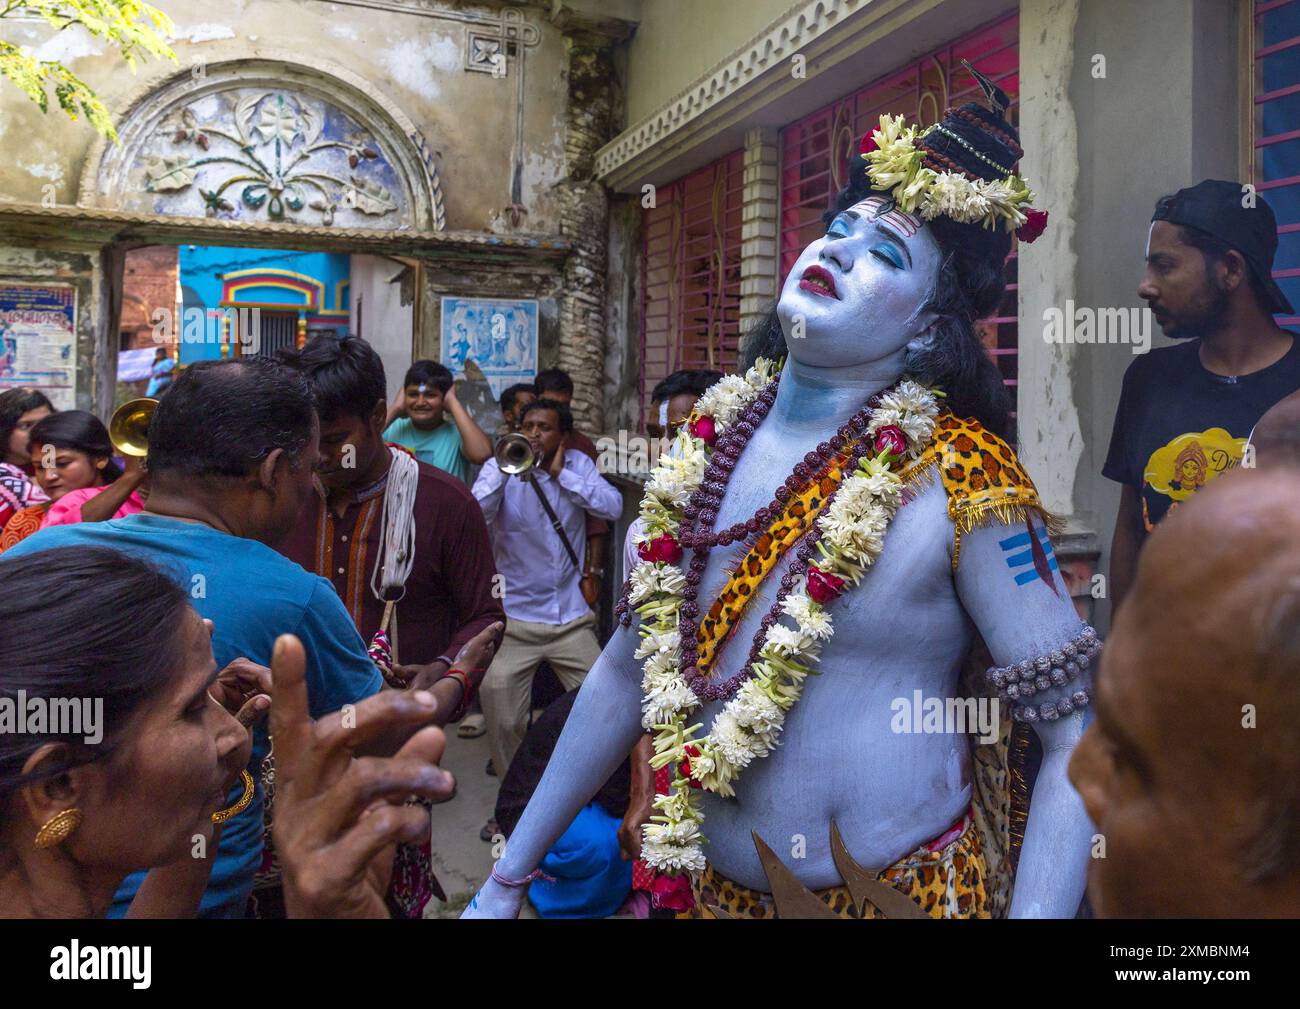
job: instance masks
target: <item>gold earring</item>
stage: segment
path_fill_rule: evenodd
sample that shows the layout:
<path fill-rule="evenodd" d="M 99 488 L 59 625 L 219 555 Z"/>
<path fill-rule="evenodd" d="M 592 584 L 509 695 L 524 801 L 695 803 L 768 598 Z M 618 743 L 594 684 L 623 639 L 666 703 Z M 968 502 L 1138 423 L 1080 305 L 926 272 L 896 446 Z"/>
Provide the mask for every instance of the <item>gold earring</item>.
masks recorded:
<path fill-rule="evenodd" d="M 59 845 L 74 833 L 82 821 L 82 814 L 77 808 L 71 808 L 60 812 L 51 817 L 40 829 L 35 838 L 35 848 L 44 849 Z"/>

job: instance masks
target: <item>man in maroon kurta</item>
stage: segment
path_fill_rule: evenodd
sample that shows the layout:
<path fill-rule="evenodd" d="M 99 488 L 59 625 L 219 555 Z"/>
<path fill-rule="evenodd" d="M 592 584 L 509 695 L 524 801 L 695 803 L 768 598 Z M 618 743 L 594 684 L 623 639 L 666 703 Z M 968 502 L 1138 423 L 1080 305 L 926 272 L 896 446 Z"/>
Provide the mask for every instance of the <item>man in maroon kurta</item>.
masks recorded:
<path fill-rule="evenodd" d="M 297 362 L 313 385 L 321 420 L 320 477 L 327 496 L 313 495 L 293 531 L 280 547 L 283 554 L 331 581 L 367 642 L 380 628 L 385 606 L 372 590 L 371 581 L 381 550 L 382 516 L 393 456 L 381 437 L 386 403 L 382 363 L 370 346 L 355 337 L 339 341 L 331 337 L 315 340 L 300 352 Z M 413 565 L 395 609 L 397 629 L 395 668 L 414 687 L 428 686 L 444 675 L 460 648 L 491 623 L 505 621 L 488 532 L 480 507 L 463 483 L 428 465 L 420 462 L 414 504 L 415 547 Z"/>

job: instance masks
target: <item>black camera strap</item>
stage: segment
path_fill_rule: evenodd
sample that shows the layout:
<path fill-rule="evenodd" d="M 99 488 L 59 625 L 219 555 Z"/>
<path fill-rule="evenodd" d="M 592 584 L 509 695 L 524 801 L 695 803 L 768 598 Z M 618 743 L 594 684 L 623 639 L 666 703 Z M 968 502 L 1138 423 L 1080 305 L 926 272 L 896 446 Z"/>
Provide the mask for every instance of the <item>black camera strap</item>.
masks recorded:
<path fill-rule="evenodd" d="M 575 569 L 581 570 L 581 565 L 577 555 L 569 540 L 561 522 L 541 487 L 538 483 L 533 472 L 527 472 L 524 479 L 532 486 L 537 495 L 542 506 L 574 565 Z"/>

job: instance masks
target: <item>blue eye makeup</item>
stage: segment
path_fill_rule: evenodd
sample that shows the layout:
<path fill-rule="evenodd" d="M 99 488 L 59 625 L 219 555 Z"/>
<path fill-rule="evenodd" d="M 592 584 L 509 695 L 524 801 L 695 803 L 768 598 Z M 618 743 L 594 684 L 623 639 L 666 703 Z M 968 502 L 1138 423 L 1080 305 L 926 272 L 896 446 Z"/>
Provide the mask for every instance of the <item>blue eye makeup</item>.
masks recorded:
<path fill-rule="evenodd" d="M 897 249 L 891 243 L 879 243 L 871 248 L 872 254 L 885 261 L 897 269 L 902 269 L 904 265 L 901 255 Z"/>
<path fill-rule="evenodd" d="M 827 231 L 826 236 L 830 238 L 845 238 L 849 233 L 849 223 L 843 216 L 839 216 L 832 221 Z"/>

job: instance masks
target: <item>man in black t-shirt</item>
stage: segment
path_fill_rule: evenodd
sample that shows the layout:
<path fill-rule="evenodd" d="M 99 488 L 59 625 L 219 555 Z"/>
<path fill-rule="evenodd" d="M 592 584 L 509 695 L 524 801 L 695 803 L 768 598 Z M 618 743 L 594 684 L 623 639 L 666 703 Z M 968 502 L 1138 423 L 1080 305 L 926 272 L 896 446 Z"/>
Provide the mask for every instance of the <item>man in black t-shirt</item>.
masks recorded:
<path fill-rule="evenodd" d="M 1131 584 L 1142 542 L 1158 522 L 1223 472 L 1241 464 L 1250 432 L 1268 408 L 1300 388 L 1300 344 L 1274 321 L 1273 312 L 1293 312 L 1290 302 L 1270 276 L 1278 234 L 1272 208 L 1251 189 L 1232 182 L 1208 180 L 1158 200 L 1149 235 L 1144 278 L 1138 290 L 1167 336 L 1187 342 L 1154 351 L 1134 361 L 1125 375 L 1104 475 L 1124 485 L 1110 556 L 1112 604 L 1118 608 Z"/>

